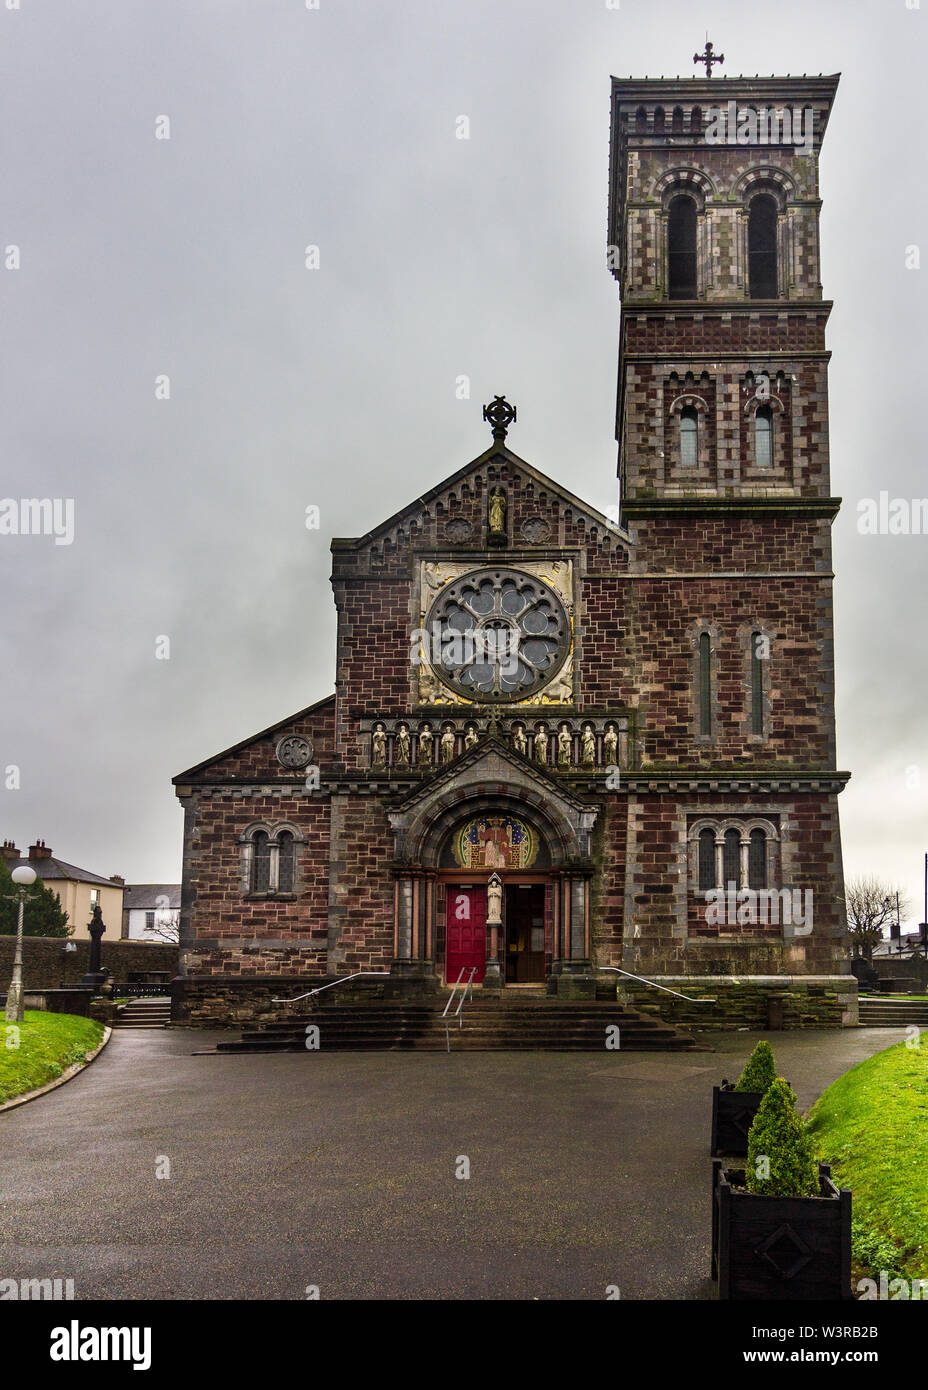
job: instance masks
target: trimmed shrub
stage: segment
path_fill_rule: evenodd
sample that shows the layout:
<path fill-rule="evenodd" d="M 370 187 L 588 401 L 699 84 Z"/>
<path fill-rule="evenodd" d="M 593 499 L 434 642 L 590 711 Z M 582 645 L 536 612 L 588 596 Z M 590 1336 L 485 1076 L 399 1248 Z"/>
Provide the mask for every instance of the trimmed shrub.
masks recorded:
<path fill-rule="evenodd" d="M 776 1078 L 775 1060 L 770 1043 L 760 1040 L 749 1058 L 735 1086 L 735 1091 L 759 1093 L 764 1094 Z"/>
<path fill-rule="evenodd" d="M 777 1077 L 768 1088 L 749 1132 L 746 1186 L 750 1192 L 780 1197 L 803 1197 L 820 1195 L 816 1165 L 813 1156 L 811 1139 L 804 1122 L 795 1109 L 796 1096 L 785 1079 Z"/>

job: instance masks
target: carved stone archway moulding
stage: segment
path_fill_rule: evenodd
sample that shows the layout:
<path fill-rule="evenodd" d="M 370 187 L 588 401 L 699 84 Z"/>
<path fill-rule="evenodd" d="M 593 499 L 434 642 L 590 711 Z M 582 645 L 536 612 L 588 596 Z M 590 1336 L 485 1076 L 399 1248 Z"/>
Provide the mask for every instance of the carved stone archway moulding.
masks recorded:
<path fill-rule="evenodd" d="M 598 807 L 586 803 L 565 790 L 550 776 L 511 754 L 504 746 L 494 740 L 460 759 L 454 767 L 405 798 L 388 816 L 393 830 L 395 863 L 437 868 L 442 847 L 450 831 L 457 823 L 483 813 L 512 814 L 534 822 L 545 839 L 553 867 L 590 857 L 590 837 L 598 815 Z"/>

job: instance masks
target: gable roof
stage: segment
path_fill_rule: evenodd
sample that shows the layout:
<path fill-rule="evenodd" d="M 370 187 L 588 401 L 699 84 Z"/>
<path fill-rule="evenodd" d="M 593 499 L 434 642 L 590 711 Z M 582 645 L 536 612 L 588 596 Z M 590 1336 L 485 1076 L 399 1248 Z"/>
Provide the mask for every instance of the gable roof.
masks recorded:
<path fill-rule="evenodd" d="M 493 461 L 505 462 L 525 473 L 541 486 L 555 494 L 582 514 L 589 516 L 616 536 L 630 544 L 630 537 L 624 529 L 596 508 L 571 492 L 561 484 L 539 470 L 501 443 L 495 441 L 487 450 L 360 537 L 335 537 L 331 543 L 332 549 L 360 549 L 392 530 L 404 521 L 413 518 L 431 503 L 465 479 L 468 474 Z"/>
<path fill-rule="evenodd" d="M 157 900 L 168 898 L 167 910 L 179 909 L 181 905 L 181 884 L 172 883 L 168 884 L 155 883 L 153 884 L 126 884 L 124 891 L 124 908 L 130 910 L 157 910 L 165 905 Z"/>
<path fill-rule="evenodd" d="M 27 865 L 34 870 L 39 880 L 60 881 L 64 880 L 122 889 L 123 885 L 105 877 L 69 864 L 53 856 L 48 855 L 38 858 L 21 857 L 16 863 L 7 864 L 11 870 L 21 865 Z"/>
<path fill-rule="evenodd" d="M 238 752 L 273 734 L 279 730 L 335 701 L 335 694 L 328 696 L 258 732 L 249 736 L 232 746 L 212 755 L 193 767 L 175 776 L 172 780 L 173 785 L 182 782 L 205 770 L 214 763 Z"/>

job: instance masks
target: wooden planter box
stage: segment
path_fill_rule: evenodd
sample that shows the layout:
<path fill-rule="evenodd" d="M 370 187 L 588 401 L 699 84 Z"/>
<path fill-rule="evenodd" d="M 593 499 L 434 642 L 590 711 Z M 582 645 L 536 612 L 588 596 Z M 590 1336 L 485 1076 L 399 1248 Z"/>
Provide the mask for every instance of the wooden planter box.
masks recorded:
<path fill-rule="evenodd" d="M 735 1190 L 744 1183 L 744 1171 L 725 1169 L 720 1159 L 712 1162 L 712 1277 L 718 1281 L 720 1299 L 786 1301 L 851 1299 L 851 1191 L 837 1188 L 830 1178 L 830 1165 L 819 1164 L 820 1197 L 781 1198 Z"/>
<path fill-rule="evenodd" d="M 710 1152 L 712 1156 L 725 1155 L 746 1157 L 748 1152 L 748 1134 L 764 1093 L 737 1092 L 731 1082 L 723 1081 L 722 1086 L 713 1087 L 712 1123 Z"/>

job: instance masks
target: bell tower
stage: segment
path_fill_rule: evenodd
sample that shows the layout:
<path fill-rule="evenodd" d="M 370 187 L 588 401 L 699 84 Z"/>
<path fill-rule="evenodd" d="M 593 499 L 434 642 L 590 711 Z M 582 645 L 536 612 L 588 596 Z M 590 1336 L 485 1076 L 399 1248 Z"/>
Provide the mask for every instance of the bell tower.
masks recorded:
<path fill-rule="evenodd" d="M 723 58 L 707 46 L 699 76 L 612 80 L 608 263 L 620 286 L 621 314 L 617 399 L 621 523 L 630 539 L 628 597 L 621 619 L 628 629 L 641 748 L 641 779 L 626 783 L 629 825 L 624 922 L 626 969 L 651 974 L 840 973 L 843 881 L 837 797 L 849 775 L 836 770 L 831 529 L 840 504 L 830 491 L 826 328 L 831 307 L 821 284 L 819 157 L 839 77 L 720 77 L 711 71 Z M 758 924 L 729 906 L 717 916 L 708 907 L 716 892 L 731 887 L 734 892 L 808 892 L 815 918 L 799 928 Z M 658 866 L 650 848 L 663 838 L 675 847 Z"/>
<path fill-rule="evenodd" d="M 623 521 L 653 518 L 671 503 L 711 512 L 736 499 L 763 516 L 792 502 L 797 514 L 830 514 L 825 329 L 831 306 L 822 296 L 819 249 L 819 155 L 839 77 L 701 77 L 613 80 L 608 263 L 620 286 L 622 306 L 617 402 L 617 431 Z M 708 49 L 701 63 L 721 61 Z"/>

